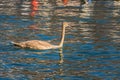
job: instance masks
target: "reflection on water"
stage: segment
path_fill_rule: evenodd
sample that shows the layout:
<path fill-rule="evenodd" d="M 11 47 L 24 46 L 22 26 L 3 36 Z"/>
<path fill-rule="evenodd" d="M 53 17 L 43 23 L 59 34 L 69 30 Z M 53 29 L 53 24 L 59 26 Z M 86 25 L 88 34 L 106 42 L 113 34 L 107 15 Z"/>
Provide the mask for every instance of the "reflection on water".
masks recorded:
<path fill-rule="evenodd" d="M 70 0 L 65 4 L 60 0 L 44 0 L 46 1 L 40 0 L 14 0 L 6 1 L 2 0 L 0 3 L 0 65 L 0 80 L 48 80 L 87 80 L 119 80 L 120 73 L 119 68 L 120 70 L 120 35 L 120 17 L 119 15 L 120 11 L 119 6 L 120 8 L 120 1 L 95 1 L 95 0 L 88 4 L 84 4 L 83 0 Z M 20 49 L 15 47 L 10 44 L 11 41 L 16 41 L 16 42 L 29 40 L 38 39 L 48 41 L 54 44 L 59 44 L 60 40 L 62 22 L 67 21 L 70 25 L 70 27 L 66 29 L 66 35 L 63 49 L 49 50 L 42 51 L 40 50 L 30 50 Z"/>

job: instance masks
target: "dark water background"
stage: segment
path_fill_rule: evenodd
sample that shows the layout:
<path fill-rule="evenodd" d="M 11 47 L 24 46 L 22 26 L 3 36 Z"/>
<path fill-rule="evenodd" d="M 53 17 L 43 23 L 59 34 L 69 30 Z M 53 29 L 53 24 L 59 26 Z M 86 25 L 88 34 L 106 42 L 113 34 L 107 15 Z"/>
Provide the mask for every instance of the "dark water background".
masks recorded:
<path fill-rule="evenodd" d="M 31 0 L 0 0 L 0 80 L 119 80 L 120 78 L 120 14 L 120 1 L 116 1 L 108 0 L 109 1 L 99 0 L 93 1 L 87 5 L 81 5 L 79 0 L 72 0 L 68 2 L 67 6 L 64 6 L 61 0 L 38 0 L 37 7 L 31 4 Z M 17 42 L 29 40 L 38 39 L 50 42 L 57 45 L 60 41 L 61 30 L 62 22 L 67 21 L 70 25 L 70 27 L 66 29 L 66 35 L 63 50 L 56 49 L 58 50 L 43 50 L 45 51 L 37 50 L 31 50 L 21 49 L 17 48 L 10 44 L 11 41 L 15 41 Z"/>

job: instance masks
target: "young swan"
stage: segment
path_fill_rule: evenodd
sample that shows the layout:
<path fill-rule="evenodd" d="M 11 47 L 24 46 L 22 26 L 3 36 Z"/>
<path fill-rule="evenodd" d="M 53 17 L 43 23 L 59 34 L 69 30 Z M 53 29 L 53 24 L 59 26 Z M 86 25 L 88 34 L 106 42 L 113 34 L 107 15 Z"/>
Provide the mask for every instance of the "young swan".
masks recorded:
<path fill-rule="evenodd" d="M 40 50 L 53 49 L 64 47 L 63 46 L 65 34 L 65 29 L 68 25 L 69 26 L 67 22 L 63 22 L 62 30 L 61 41 L 59 45 L 53 45 L 45 41 L 35 40 L 31 40 L 18 43 L 14 42 L 13 43 L 14 45 L 22 48 L 26 48 Z"/>

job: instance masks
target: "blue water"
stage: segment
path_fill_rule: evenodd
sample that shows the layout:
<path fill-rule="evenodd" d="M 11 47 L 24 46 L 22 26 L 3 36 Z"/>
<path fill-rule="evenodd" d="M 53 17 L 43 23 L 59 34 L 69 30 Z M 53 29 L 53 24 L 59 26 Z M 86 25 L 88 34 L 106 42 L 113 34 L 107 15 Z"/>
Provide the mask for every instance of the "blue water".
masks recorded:
<path fill-rule="evenodd" d="M 39 5 L 35 15 L 31 17 L 30 13 L 32 12 L 31 7 L 30 1 L 11 1 L 12 2 L 4 1 L 0 1 L 1 3 L 0 8 L 1 6 L 0 17 L 0 80 L 119 80 L 120 78 L 120 23 L 119 8 L 120 6 L 119 1 L 92 1 L 87 5 L 79 5 L 77 1 L 69 2 L 65 7 L 62 2 L 50 2 L 46 0 L 46 2 L 38 1 Z M 11 41 L 19 42 L 28 40 L 32 40 L 34 39 L 48 41 L 53 44 L 59 44 L 60 40 L 62 22 L 67 21 L 71 27 L 66 28 L 66 33 L 64 45 L 62 49 L 48 50 L 37 50 L 23 49 L 16 47 L 11 44 Z M 70 3 L 76 4 L 74 5 Z M 27 10 L 22 10 L 25 9 Z"/>

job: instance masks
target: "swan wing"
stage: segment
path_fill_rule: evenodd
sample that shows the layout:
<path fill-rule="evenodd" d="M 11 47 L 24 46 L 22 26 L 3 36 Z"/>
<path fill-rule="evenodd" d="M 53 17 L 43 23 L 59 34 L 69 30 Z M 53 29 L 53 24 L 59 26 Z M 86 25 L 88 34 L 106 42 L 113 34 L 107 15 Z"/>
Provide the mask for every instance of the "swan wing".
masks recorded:
<path fill-rule="evenodd" d="M 31 41 L 26 41 L 18 43 L 16 44 L 20 44 L 17 46 L 24 48 L 38 49 L 49 49 L 53 47 L 55 45 L 52 45 L 49 43 L 45 41 L 35 40 L 29 40 Z"/>

